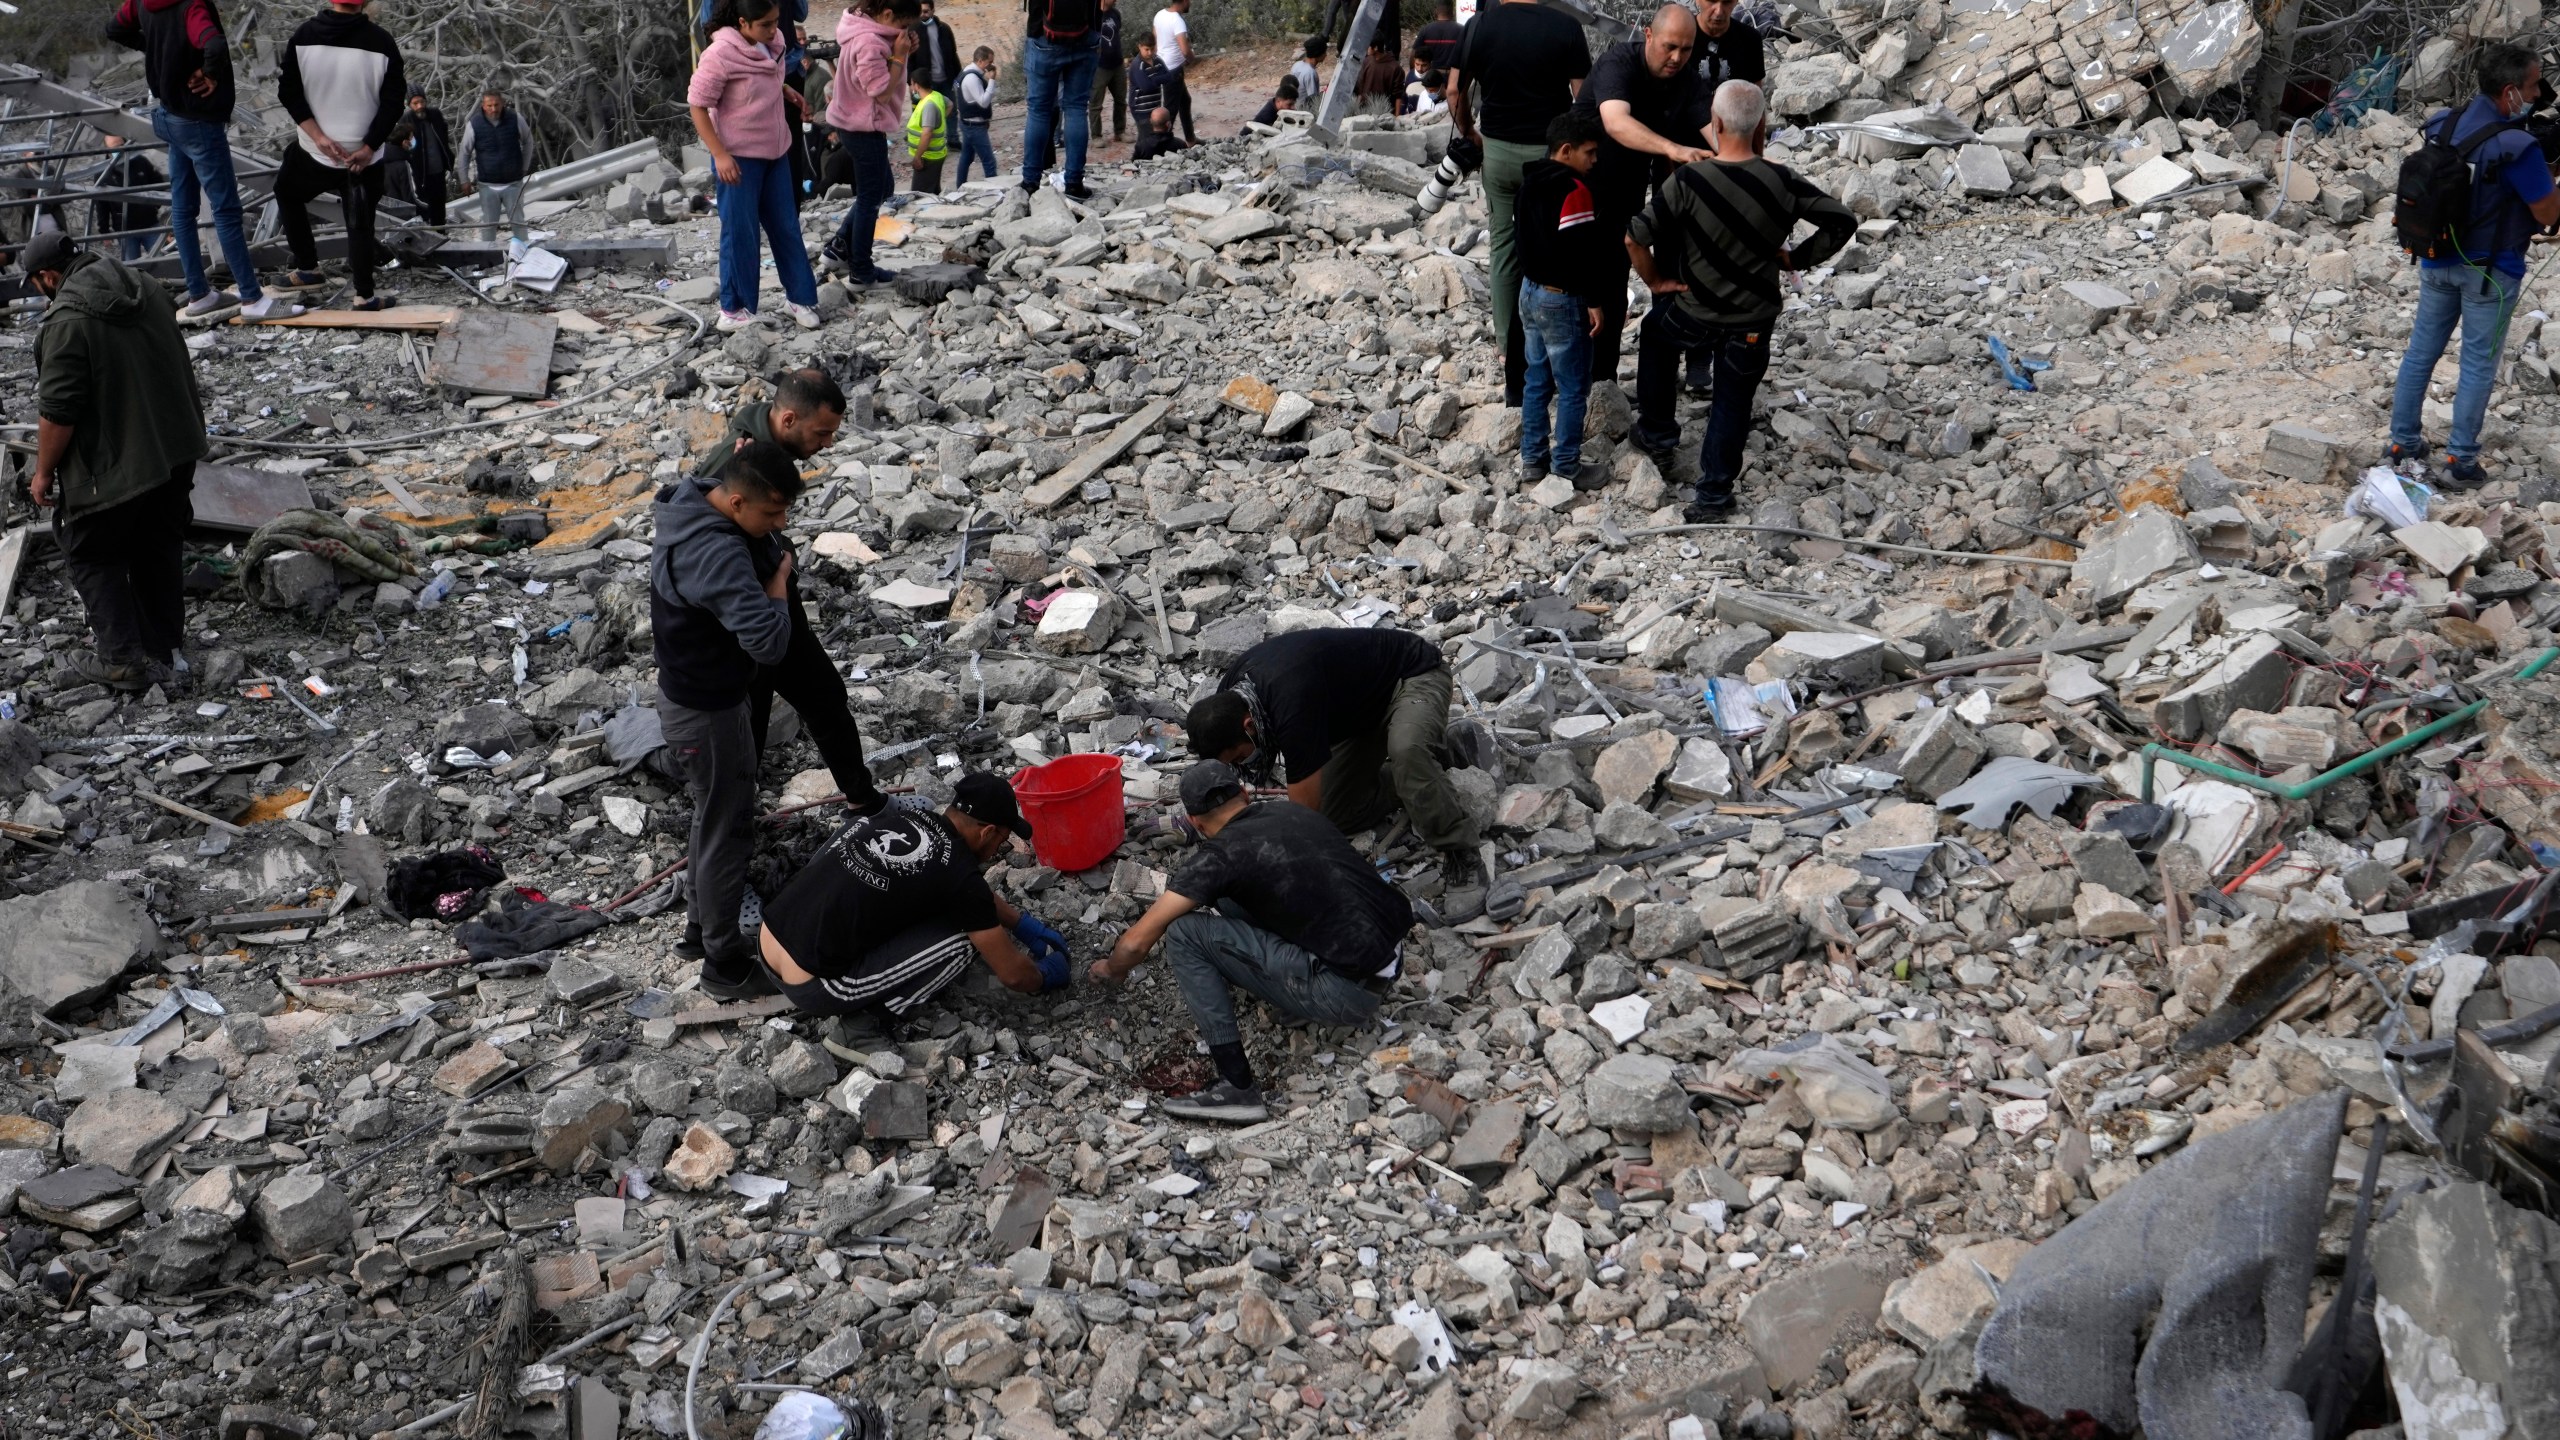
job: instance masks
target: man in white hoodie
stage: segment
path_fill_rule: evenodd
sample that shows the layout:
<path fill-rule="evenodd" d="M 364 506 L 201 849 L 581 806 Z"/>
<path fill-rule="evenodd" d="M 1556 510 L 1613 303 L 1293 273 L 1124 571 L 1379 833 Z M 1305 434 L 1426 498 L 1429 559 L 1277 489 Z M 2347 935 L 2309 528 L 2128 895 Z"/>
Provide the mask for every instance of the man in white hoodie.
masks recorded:
<path fill-rule="evenodd" d="M 295 269 L 271 288 L 291 291 L 323 288 L 308 202 L 324 192 L 340 197 L 347 233 L 347 254 L 358 310 L 381 310 L 388 303 L 374 293 L 375 211 L 383 192 L 382 152 L 402 113 L 407 86 L 403 61 L 395 39 L 363 14 L 363 0 L 331 0 L 327 10 L 303 24 L 291 36 L 282 55 L 278 97 L 300 130 L 299 143 L 286 152 L 274 189 Z"/>

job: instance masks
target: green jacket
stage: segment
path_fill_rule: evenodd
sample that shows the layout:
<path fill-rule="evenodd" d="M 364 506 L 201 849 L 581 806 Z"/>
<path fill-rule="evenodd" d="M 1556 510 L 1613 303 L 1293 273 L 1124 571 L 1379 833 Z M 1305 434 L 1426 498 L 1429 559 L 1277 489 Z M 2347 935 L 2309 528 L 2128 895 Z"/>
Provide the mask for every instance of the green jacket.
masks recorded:
<path fill-rule="evenodd" d="M 128 501 L 169 482 L 173 470 L 208 454 L 201 396 L 172 302 L 157 282 L 106 256 L 84 251 L 71 260 L 60 290 L 44 313 L 36 344 L 39 417 L 74 428 L 73 440 L 61 470 L 60 516 L 82 517 Z"/>
<path fill-rule="evenodd" d="M 727 431 L 719 442 L 706 451 L 692 471 L 693 476 L 704 478 L 716 477 L 732 458 L 737 444 L 742 437 L 768 444 L 774 443 L 770 422 L 770 402 L 759 402 L 733 412 Z"/>

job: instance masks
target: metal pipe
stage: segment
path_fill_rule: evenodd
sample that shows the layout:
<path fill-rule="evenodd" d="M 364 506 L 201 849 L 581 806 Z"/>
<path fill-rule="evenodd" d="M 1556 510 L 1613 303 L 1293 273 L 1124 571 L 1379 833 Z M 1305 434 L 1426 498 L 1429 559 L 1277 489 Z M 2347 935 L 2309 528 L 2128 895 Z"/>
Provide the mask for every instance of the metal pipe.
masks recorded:
<path fill-rule="evenodd" d="M 2200 758 L 2181 750 L 2155 743 L 2143 747 L 2139 797 L 2146 804 L 2154 799 L 2154 764 L 2165 762 L 2288 800 L 2306 799 L 2331 785 L 2418 746 L 2437 735 L 2470 721 L 2489 706 L 2488 698 L 2469 703 L 2454 712 L 2298 784 L 2289 785 Z M 2560 658 L 2560 645 L 2546 649 L 2516 673 L 2517 680 L 2530 680 Z"/>

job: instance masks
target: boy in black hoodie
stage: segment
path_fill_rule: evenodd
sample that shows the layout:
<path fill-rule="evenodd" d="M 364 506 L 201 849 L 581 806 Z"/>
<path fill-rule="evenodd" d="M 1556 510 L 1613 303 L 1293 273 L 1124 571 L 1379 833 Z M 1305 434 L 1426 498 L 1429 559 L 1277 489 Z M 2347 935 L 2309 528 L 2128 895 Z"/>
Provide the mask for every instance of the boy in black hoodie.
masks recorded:
<path fill-rule="evenodd" d="M 1613 264 L 1619 239 L 1602 224 L 1588 179 L 1606 133 L 1597 113 L 1569 109 L 1549 123 L 1547 158 L 1526 165 L 1514 214 L 1522 275 L 1519 308 L 1526 363 L 1523 400 L 1521 480 L 1531 484 L 1550 473 L 1578 485 L 1594 337 L 1602 322 L 1600 285 L 1620 282 Z M 1551 396 L 1555 407 L 1551 446 L 1548 405 Z"/>
<path fill-rule="evenodd" d="M 689 924 L 680 956 L 698 951 L 704 960 L 700 986 L 715 998 L 736 999 L 769 989 L 739 919 L 751 849 L 761 734 L 754 699 L 800 641 L 814 645 L 792 583 L 794 557 L 780 534 L 802 485 L 795 458 L 774 440 L 749 438 L 737 441 L 715 475 L 679 478 L 656 496 L 650 573 L 653 641 L 658 669 L 662 736 L 696 796 L 690 843 Z M 883 801 L 860 766 L 857 740 L 851 781 L 839 774 L 859 813 L 877 809 Z"/>

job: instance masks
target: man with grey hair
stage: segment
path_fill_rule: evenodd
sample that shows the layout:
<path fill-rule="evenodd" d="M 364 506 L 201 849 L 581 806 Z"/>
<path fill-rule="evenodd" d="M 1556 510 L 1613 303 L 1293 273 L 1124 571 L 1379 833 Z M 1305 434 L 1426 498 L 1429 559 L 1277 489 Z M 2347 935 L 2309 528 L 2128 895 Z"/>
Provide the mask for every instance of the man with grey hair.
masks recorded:
<path fill-rule="evenodd" d="M 1696 495 L 1685 512 L 1691 524 L 1718 521 L 1732 514 L 1754 395 L 1770 361 L 1770 329 L 1784 305 L 1779 271 L 1813 269 L 1838 251 L 1855 232 L 1857 220 L 1845 206 L 1796 174 L 1763 158 L 1767 107 L 1760 86 L 1739 80 L 1725 82 L 1714 95 L 1706 137 L 1708 156 L 1676 169 L 1631 226 L 1626 245 L 1635 269 L 1655 299 L 1639 330 L 1638 416 L 1632 438 L 1668 472 L 1681 438 L 1676 410 L 1682 354 L 1703 347 L 1713 355 L 1713 397 L 1700 455 Z M 1800 247 L 1787 244 L 1797 223 L 1811 223 L 1816 233 Z"/>

